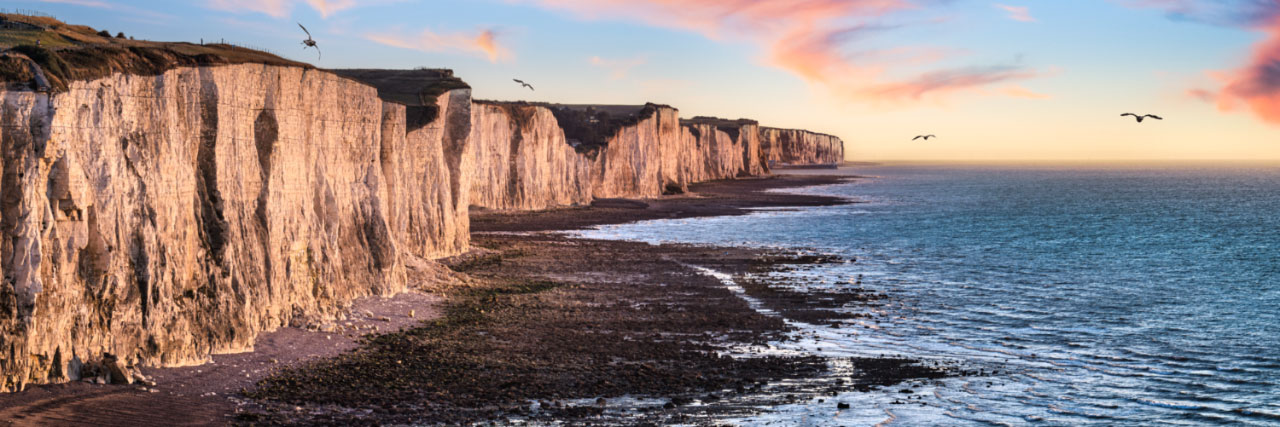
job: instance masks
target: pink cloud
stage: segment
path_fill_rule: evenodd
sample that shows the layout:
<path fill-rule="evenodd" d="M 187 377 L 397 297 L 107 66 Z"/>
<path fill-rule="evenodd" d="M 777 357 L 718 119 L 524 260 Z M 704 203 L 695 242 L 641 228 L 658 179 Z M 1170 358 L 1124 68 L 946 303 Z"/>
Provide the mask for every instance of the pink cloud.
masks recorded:
<path fill-rule="evenodd" d="M 647 63 L 647 59 L 642 56 L 628 59 L 607 59 L 597 56 L 593 56 L 589 61 L 592 65 L 606 69 L 610 72 L 610 79 L 615 80 L 620 80 L 626 77 L 631 69 Z"/>
<path fill-rule="evenodd" d="M 1002 9 L 1009 13 L 1008 18 L 1016 21 L 1025 22 L 1037 22 L 1037 20 L 1030 14 L 1029 7 L 1022 7 L 999 4 L 995 4 L 995 7 Z"/>
<path fill-rule="evenodd" d="M 214 9 L 236 12 L 249 12 L 260 13 L 279 18 L 289 17 L 296 5 L 305 4 L 320 14 L 322 18 L 326 18 L 340 11 L 357 7 L 395 3 L 402 0 L 266 0 L 207 0 L 207 6 Z"/>
<path fill-rule="evenodd" d="M 1246 109 L 1265 122 L 1280 125 L 1280 0 L 1241 0 L 1237 2 L 1218 2 L 1191 0 L 1143 0 L 1124 2 L 1127 6 L 1162 9 L 1175 19 L 1241 27 L 1265 33 L 1265 38 L 1253 46 L 1249 61 L 1238 69 L 1208 73 L 1220 86 L 1216 91 L 1197 88 L 1189 90 L 1187 94 L 1198 99 L 1215 102 L 1221 111 L 1234 111 Z"/>
<path fill-rule="evenodd" d="M 214 9 L 237 12 L 247 11 L 261 13 L 279 18 L 287 17 L 293 8 L 293 0 L 209 0 L 208 6 Z"/>
<path fill-rule="evenodd" d="M 512 59 L 510 51 L 498 43 L 497 34 L 494 30 L 486 29 L 474 34 L 455 33 L 443 34 L 424 29 L 418 35 L 409 35 L 391 32 L 366 34 L 364 38 L 384 45 L 427 52 L 465 52 L 481 54 L 491 62 L 495 62 Z"/>
<path fill-rule="evenodd" d="M 981 67 L 937 70 L 913 76 L 898 77 L 903 66 L 935 61 L 928 55 L 911 55 L 905 59 L 882 51 L 851 52 L 850 46 L 861 38 L 900 27 L 877 24 L 881 19 L 898 12 L 920 8 L 908 0 L 801 0 L 779 1 L 735 0 L 523 0 L 548 9 L 567 11 L 585 19 L 613 19 L 639 22 L 649 25 L 695 32 L 715 40 L 744 41 L 760 45 L 767 64 L 787 71 L 811 83 L 848 100 L 892 103 L 915 102 L 927 97 L 967 91 L 999 82 L 1034 77 L 1036 73 L 1016 67 Z M 931 50 L 915 48 L 918 53 Z"/>
<path fill-rule="evenodd" d="M 102 1 L 90 0 L 39 0 L 40 2 L 47 3 L 67 4 L 86 7 L 90 7 L 108 9 L 113 9 L 117 7 L 113 4 L 107 3 Z"/>
<path fill-rule="evenodd" d="M 1186 95 L 1192 98 L 1205 102 L 1215 102 L 1218 96 L 1218 94 L 1210 90 L 1198 88 L 1186 90 Z"/>
<path fill-rule="evenodd" d="M 306 0 L 307 4 L 320 13 L 323 18 L 326 18 L 332 14 L 342 10 L 352 8 L 358 5 L 355 0 Z"/>
<path fill-rule="evenodd" d="M 1229 80 L 1219 93 L 1219 105 L 1225 110 L 1231 109 L 1236 103 L 1247 105 L 1258 117 L 1269 123 L 1280 125 L 1280 18 L 1277 18 L 1264 29 L 1269 38 L 1254 47 L 1250 62 L 1243 68 L 1228 73 Z"/>

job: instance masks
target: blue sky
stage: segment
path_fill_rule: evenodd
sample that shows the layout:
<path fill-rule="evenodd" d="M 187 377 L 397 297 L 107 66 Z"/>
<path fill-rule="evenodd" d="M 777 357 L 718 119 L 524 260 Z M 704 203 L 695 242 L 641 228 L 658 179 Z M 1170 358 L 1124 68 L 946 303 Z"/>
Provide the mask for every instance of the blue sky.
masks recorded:
<path fill-rule="evenodd" d="M 1272 88 L 1268 64 L 1280 64 L 1280 50 L 1269 47 L 1280 35 L 1280 4 L 1272 0 L 1032 0 L 1013 1 L 927 0 L 688 0 L 478 0 L 474 1 L 388 0 L 198 0 L 186 2 L 94 0 L 16 1 L 3 7 L 38 9 L 65 21 L 152 40 L 225 40 L 264 48 L 327 68 L 451 68 L 473 86 L 476 98 L 581 103 L 668 103 L 681 109 L 682 114 L 756 118 L 766 125 L 803 128 L 835 134 L 846 140 L 850 160 L 1058 160 L 1062 161 L 1280 159 L 1280 84 Z M 323 60 L 299 45 L 303 35 L 294 22 L 306 24 L 324 51 Z M 1160 113 L 1168 120 L 1138 124 L 1117 115 L 1125 111 Z M 920 132 L 940 136 L 926 145 L 909 139 Z M 538 88 L 532 93 L 510 81 L 521 77 Z"/>

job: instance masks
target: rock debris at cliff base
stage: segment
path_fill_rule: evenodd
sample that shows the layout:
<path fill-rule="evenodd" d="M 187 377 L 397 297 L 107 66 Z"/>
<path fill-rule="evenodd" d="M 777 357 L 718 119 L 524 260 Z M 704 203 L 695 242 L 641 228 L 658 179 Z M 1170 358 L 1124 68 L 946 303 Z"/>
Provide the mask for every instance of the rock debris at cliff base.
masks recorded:
<path fill-rule="evenodd" d="M 760 314 L 714 279 L 683 266 L 688 263 L 739 273 L 767 264 L 804 262 L 743 248 L 652 246 L 642 243 L 581 240 L 549 235 L 497 235 L 476 239 L 476 244 L 489 250 L 489 259 L 458 264 L 457 268 L 484 284 L 453 293 L 445 317 L 416 329 L 370 339 L 356 352 L 278 372 L 247 394 L 256 400 L 237 416 L 242 422 L 327 423 L 451 423 L 532 421 L 625 424 L 640 422 L 695 422 L 753 413 L 767 406 L 815 398 L 834 392 L 869 389 L 912 379 L 940 378 L 948 371 L 906 359 L 849 359 L 861 374 L 839 382 L 827 378 L 827 360 L 812 356 L 778 357 L 728 357 L 726 348 L 783 340 L 788 329 L 780 318 Z M 760 293 L 756 296 L 793 309 L 807 302 Z"/>

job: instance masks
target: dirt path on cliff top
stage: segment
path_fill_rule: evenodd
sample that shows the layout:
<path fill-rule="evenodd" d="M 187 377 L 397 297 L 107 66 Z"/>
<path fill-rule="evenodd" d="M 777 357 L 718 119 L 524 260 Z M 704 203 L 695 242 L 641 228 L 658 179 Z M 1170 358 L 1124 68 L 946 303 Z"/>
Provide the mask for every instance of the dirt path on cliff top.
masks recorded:
<path fill-rule="evenodd" d="M 212 356 L 212 362 L 200 366 L 143 370 L 157 382 L 156 387 L 90 384 L 83 382 L 33 387 L 24 392 L 0 396 L 0 425 L 225 425 L 246 401 L 240 392 L 281 369 L 303 367 L 308 361 L 325 360 L 357 348 L 359 337 L 370 332 L 378 334 L 420 326 L 424 320 L 441 318 L 441 296 L 409 292 L 390 299 L 368 298 L 356 302 L 349 319 L 317 329 L 286 328 L 259 336 L 255 352 Z M 650 219 L 747 214 L 752 207 L 819 206 L 847 203 L 837 198 L 768 192 L 763 190 L 838 183 L 850 178 L 833 176 L 784 176 L 705 183 L 690 186 L 691 193 L 652 200 L 599 200 L 593 206 L 536 212 L 501 212 L 478 210 L 472 212 L 472 228 L 475 233 L 561 230 Z"/>

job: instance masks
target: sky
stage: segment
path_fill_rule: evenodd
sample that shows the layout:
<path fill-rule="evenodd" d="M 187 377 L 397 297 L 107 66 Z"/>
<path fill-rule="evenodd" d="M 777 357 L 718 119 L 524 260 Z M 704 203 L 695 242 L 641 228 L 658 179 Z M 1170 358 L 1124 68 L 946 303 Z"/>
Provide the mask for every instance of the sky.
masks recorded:
<path fill-rule="evenodd" d="M 324 68 L 450 68 L 473 87 L 474 98 L 605 104 L 664 103 L 679 108 L 683 117 L 702 115 L 755 119 L 767 126 L 806 129 L 841 136 L 851 161 L 1062 161 L 1066 162 L 1280 160 L 1280 0 L 281 0 L 125 1 L 121 0 L 6 0 L 0 8 L 36 9 L 65 21 L 149 40 L 174 41 L 223 40 L 258 47 Z M 295 23 L 306 25 L 324 53 L 302 49 L 304 35 Z M 1137 123 L 1123 112 L 1160 114 L 1166 120 Z M 535 92 L 519 86 L 512 77 L 534 84 Z M 938 135 L 927 142 L 911 139 L 920 134 Z"/>

